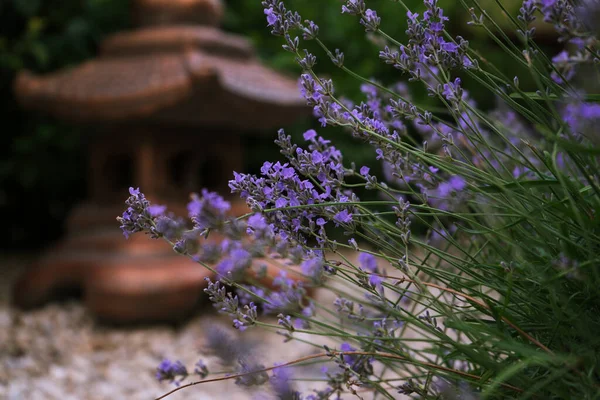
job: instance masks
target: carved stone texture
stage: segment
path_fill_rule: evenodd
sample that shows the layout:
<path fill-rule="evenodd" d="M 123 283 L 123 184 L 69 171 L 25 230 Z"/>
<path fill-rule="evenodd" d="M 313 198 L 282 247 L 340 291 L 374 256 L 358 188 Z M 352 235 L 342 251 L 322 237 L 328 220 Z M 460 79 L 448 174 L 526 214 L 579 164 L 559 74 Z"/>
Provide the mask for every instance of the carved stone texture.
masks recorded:
<path fill-rule="evenodd" d="M 254 56 L 254 49 L 252 45 L 247 39 L 240 36 L 227 34 L 215 27 L 189 26 L 164 26 L 159 27 L 140 29 L 133 31 L 114 34 L 106 39 L 101 45 L 100 52 L 103 56 L 112 57 L 126 57 L 141 54 L 146 54 L 172 52 L 182 52 L 188 49 L 201 49 L 211 54 L 240 59 L 247 59 Z"/>
<path fill-rule="evenodd" d="M 187 200 L 190 193 L 205 188 L 218 192 L 224 195 L 230 191 L 227 185 L 232 176 L 232 171 L 242 171 L 243 152 L 240 137 L 228 130 L 207 127 L 194 129 L 189 129 L 174 125 L 162 124 L 158 128 L 149 125 L 117 126 L 105 129 L 102 133 L 89 138 L 88 143 L 88 151 L 90 160 L 89 171 L 89 190 L 91 201 L 100 204 L 122 204 L 130 186 L 140 187 L 146 195 L 158 202 L 167 202 L 176 204 Z"/>
<path fill-rule="evenodd" d="M 170 25 L 154 25 L 116 34 L 106 39 L 101 45 L 100 56 L 79 66 L 42 76 L 24 72 L 17 77 L 15 84 L 17 98 L 25 107 L 42 111 L 62 119 L 86 123 L 108 122 L 157 121 L 169 123 L 236 129 L 239 133 L 276 128 L 306 114 L 308 109 L 300 95 L 296 82 L 263 66 L 255 56 L 251 44 L 243 37 L 226 33 L 213 26 L 186 25 L 174 17 L 177 22 Z M 197 7 L 199 11 L 220 8 L 217 1 L 167 0 L 139 0 L 134 3 L 145 10 L 154 7 L 177 10 Z"/>
<path fill-rule="evenodd" d="M 183 257 L 175 255 L 168 245 L 137 234 L 125 241 L 114 218 L 122 213 L 128 186 L 140 187 L 151 201 L 184 210 L 187 195 L 204 187 L 226 194 L 232 171 L 242 169 L 241 135 L 274 130 L 310 113 L 299 93 L 296 82 L 262 65 L 254 55 L 254 50 L 246 38 L 223 32 L 217 28 L 223 13 L 222 2 L 217 0 L 132 0 L 134 30 L 115 34 L 101 44 L 99 57 L 77 66 L 41 76 L 26 71 L 19 74 L 14 85 L 18 101 L 25 107 L 89 127 L 89 199 L 74 210 L 69 220 L 67 236 L 42 256 L 36 266 L 25 274 L 15 287 L 14 298 L 17 305 L 29 308 L 46 302 L 54 292 L 65 287 L 82 289 L 86 303 L 98 317 L 115 322 L 152 321 L 177 319 L 189 312 L 200 297 L 208 271 Z M 275 275 L 280 269 L 271 267 L 268 274 Z M 240 215 L 246 212 L 235 206 Z"/>
<path fill-rule="evenodd" d="M 15 83 L 18 99 L 27 108 L 44 111 L 62 119 L 75 122 L 138 121 L 156 121 L 199 126 L 203 125 L 234 129 L 242 133 L 276 128 L 306 113 L 306 107 L 299 97 L 296 83 L 284 78 L 279 74 L 265 68 L 252 58 L 245 60 L 230 59 L 219 55 L 210 55 L 194 49 L 178 53 L 148 54 L 122 58 L 103 58 L 86 62 L 80 66 L 43 77 L 38 77 L 26 72 L 19 75 Z"/>

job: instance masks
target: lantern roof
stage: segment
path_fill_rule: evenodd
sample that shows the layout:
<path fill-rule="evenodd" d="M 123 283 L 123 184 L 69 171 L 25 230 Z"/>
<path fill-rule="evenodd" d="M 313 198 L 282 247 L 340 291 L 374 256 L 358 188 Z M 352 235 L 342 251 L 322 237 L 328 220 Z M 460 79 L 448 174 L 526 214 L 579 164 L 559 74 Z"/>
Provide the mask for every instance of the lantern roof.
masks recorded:
<path fill-rule="evenodd" d="M 246 130 L 268 129 L 292 122 L 296 118 L 307 113 L 308 109 L 300 95 L 296 81 L 266 67 L 258 60 L 249 41 L 242 37 L 224 32 L 216 27 L 222 15 L 222 6 L 219 0 L 133 0 L 133 21 L 138 26 L 134 30 L 113 35 L 102 41 L 99 57 L 77 66 L 41 76 L 26 72 L 20 73 L 15 83 L 17 98 L 26 107 L 49 113 L 62 119 L 86 123 L 132 121 L 156 121 L 196 125 L 207 125 Z M 199 22 L 192 25 L 190 19 L 194 19 Z"/>

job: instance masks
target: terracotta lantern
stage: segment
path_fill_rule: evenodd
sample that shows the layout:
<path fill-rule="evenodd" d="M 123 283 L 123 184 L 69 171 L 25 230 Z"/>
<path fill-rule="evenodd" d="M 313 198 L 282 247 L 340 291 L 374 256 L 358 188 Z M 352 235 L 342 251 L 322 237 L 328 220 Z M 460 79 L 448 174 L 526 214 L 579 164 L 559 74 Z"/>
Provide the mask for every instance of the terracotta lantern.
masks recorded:
<path fill-rule="evenodd" d="M 295 82 L 261 65 L 249 41 L 242 37 L 223 32 L 218 27 L 224 10 L 220 0 L 132 0 L 133 30 L 116 34 L 103 41 L 97 58 L 72 68 L 39 77 L 26 72 L 19 75 L 15 85 L 17 97 L 24 107 L 85 126 L 89 148 L 89 199 L 75 208 L 67 221 L 67 236 L 49 251 L 18 282 L 14 295 L 16 304 L 25 307 L 38 306 L 59 288 L 82 287 L 87 304 L 98 316 L 116 321 L 174 319 L 188 311 L 199 299 L 206 270 L 184 257 L 176 255 L 168 245 L 139 234 L 125 241 L 115 219 L 124 209 L 129 186 L 139 187 L 151 201 L 182 210 L 190 193 L 205 187 L 227 195 L 227 183 L 233 171 L 242 169 L 242 135 L 270 132 L 308 113 Z M 232 212 L 243 212 L 243 206 L 237 205 Z"/>

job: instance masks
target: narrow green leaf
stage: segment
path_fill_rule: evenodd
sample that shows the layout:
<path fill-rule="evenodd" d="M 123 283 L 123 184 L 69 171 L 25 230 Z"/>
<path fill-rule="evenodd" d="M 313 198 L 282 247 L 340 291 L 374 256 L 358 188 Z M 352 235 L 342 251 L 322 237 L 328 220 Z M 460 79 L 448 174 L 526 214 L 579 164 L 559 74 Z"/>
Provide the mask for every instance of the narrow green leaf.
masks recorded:
<path fill-rule="evenodd" d="M 560 181 L 553 179 L 546 180 L 533 180 L 517 181 L 508 183 L 504 185 L 498 185 L 482 186 L 478 188 L 487 193 L 499 193 L 504 191 L 513 189 L 517 187 L 531 188 L 553 186 L 560 185 Z"/>
<path fill-rule="evenodd" d="M 554 94 L 550 94 L 545 97 L 541 96 L 535 92 L 523 92 L 524 96 L 520 93 L 510 93 L 510 98 L 522 98 L 526 97 L 533 100 L 552 100 L 554 101 L 563 100 L 563 98 L 555 95 Z M 589 101 L 596 102 L 600 101 L 600 94 L 588 94 L 584 96 L 585 101 Z"/>

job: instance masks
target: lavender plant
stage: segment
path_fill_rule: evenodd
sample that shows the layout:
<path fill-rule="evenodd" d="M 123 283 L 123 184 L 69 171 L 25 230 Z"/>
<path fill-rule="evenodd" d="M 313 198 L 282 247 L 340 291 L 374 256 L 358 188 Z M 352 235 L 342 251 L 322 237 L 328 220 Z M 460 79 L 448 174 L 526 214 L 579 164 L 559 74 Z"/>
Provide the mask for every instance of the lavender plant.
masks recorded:
<path fill-rule="evenodd" d="M 272 394 L 279 399 L 329 399 L 343 396 L 393 398 L 399 395 L 426 399 L 490 398 L 591 399 L 600 397 L 600 239 L 599 106 L 597 93 L 586 93 L 587 82 L 597 80 L 600 57 L 594 16 L 600 11 L 599 1 L 525 0 L 517 15 L 512 15 L 496 0 L 518 37 L 513 40 L 476 0 L 460 0 L 474 27 L 483 30 L 512 61 L 529 72 L 527 76 L 507 76 L 470 47 L 468 41 L 447 31 L 448 20 L 437 0 L 425 0 L 420 10 L 411 10 L 398 0 L 398 15 L 380 16 L 362 0 L 345 0 L 340 17 L 355 18 L 366 32 L 381 38 L 380 61 L 398 70 L 398 84 L 386 85 L 360 76 L 344 63 L 343 49 L 330 49 L 319 38 L 319 26 L 287 8 L 282 0 L 263 0 L 267 25 L 301 66 L 300 91 L 323 127 L 339 126 L 371 149 L 385 169 L 383 176 L 372 175 L 370 166 L 357 166 L 313 129 L 304 133 L 304 143 L 295 143 L 281 130 L 276 140 L 285 161 L 265 162 L 258 176 L 236 172 L 228 186 L 247 203 L 253 213 L 237 219 L 226 215 L 230 205 L 219 195 L 207 192 L 193 198 L 188 208 L 191 226 L 153 205 L 133 188 L 121 221 L 125 236 L 142 231 L 169 241 L 174 248 L 218 274 L 205 290 L 216 307 L 232 318 L 232 325 L 241 331 L 251 328 L 278 331 L 287 342 L 303 341 L 321 349 L 319 353 L 271 367 L 250 367 L 245 356 L 239 356 L 239 368 L 226 377 L 207 380 L 235 378 L 240 385 L 271 385 Z M 365 100 L 356 104 L 334 91 L 334 83 L 318 74 L 317 56 L 306 50 L 305 41 L 315 41 L 328 60 L 361 82 Z M 330 366 L 321 378 L 328 385 L 302 395 L 293 388 L 293 366 L 318 360 Z M 564 50 L 557 55 L 544 53 L 535 41 L 537 22 L 552 25 Z M 498 104 L 495 110 L 481 110 L 461 82 L 466 77 L 485 88 Z M 184 367 L 169 361 L 159 367 L 159 380 L 188 376 Z M 270 287 L 260 284 L 268 258 L 283 271 Z M 385 25 L 405 23 L 408 40 L 402 43 L 386 34 Z M 433 99 L 429 106 L 413 102 L 410 89 L 422 85 Z M 360 201 L 358 188 L 376 192 L 377 200 Z M 208 240 L 213 231 L 228 237 L 219 247 Z M 319 300 L 321 292 L 332 292 L 337 300 L 327 303 Z M 520 81 L 535 84 L 536 91 L 523 91 Z M 338 345 L 322 345 L 325 337 Z"/>

